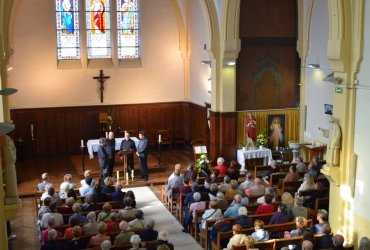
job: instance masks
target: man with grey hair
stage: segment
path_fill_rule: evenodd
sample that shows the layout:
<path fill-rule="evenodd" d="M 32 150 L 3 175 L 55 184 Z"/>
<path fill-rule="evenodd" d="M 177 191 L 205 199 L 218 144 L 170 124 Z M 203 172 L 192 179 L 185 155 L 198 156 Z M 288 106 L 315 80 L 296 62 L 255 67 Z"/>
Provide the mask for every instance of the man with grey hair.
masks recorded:
<path fill-rule="evenodd" d="M 246 174 L 245 181 L 240 184 L 239 186 L 239 190 L 244 192 L 245 189 L 251 188 L 254 184 L 254 182 L 253 177 L 251 172 L 249 172 Z"/>
<path fill-rule="evenodd" d="M 101 250 L 110 250 L 111 248 L 111 241 L 110 240 L 106 240 L 102 242 L 101 245 Z"/>
<path fill-rule="evenodd" d="M 227 218 L 238 218 L 239 216 L 239 215 L 238 211 L 241 206 L 242 195 L 238 194 L 234 196 L 233 205 L 228 208 L 224 213 L 224 217 Z"/>
<path fill-rule="evenodd" d="M 114 243 L 114 245 L 121 245 L 130 243 L 130 240 L 131 236 L 135 234 L 134 232 L 128 231 L 128 224 L 125 220 L 121 221 L 119 225 L 120 231 L 120 232 L 116 237 Z"/>
<path fill-rule="evenodd" d="M 341 250 L 345 248 L 343 246 L 344 242 L 344 237 L 340 234 L 335 234 L 333 237 L 333 241 L 334 249 L 337 250 Z"/>
<path fill-rule="evenodd" d="M 114 201 L 122 201 L 126 193 L 124 192 L 122 192 L 122 185 L 118 180 L 115 184 L 115 190 L 111 195 L 111 199 Z"/>
<path fill-rule="evenodd" d="M 158 234 L 158 241 L 151 244 L 145 249 L 150 250 L 156 250 L 158 246 L 165 245 L 167 245 L 170 250 L 174 250 L 174 248 L 173 244 L 168 242 L 169 238 L 169 232 L 166 230 L 161 230 Z"/>
<path fill-rule="evenodd" d="M 218 187 L 219 191 L 223 192 L 224 193 L 229 190 L 231 189 L 231 183 L 230 185 L 231 180 L 229 176 L 224 176 L 224 182 L 219 185 Z"/>
<path fill-rule="evenodd" d="M 297 165 L 296 164 L 297 172 L 298 173 L 303 173 L 307 171 L 307 167 L 305 163 L 304 164 L 303 159 L 301 156 L 297 156 L 299 157 L 296 157 L 296 161 Z"/>
<path fill-rule="evenodd" d="M 295 205 L 290 211 L 289 209 L 289 213 L 291 220 L 293 220 L 297 217 L 303 217 L 307 219 L 307 208 L 303 206 L 304 201 L 304 197 L 296 196 L 295 197 Z"/>
<path fill-rule="evenodd" d="M 80 215 L 81 209 L 81 205 L 78 203 L 74 203 L 72 207 L 72 209 L 74 213 L 73 215 L 69 217 L 68 224 L 71 224 L 72 217 L 73 219 L 74 217 L 78 219 L 80 223 L 81 224 L 86 223 L 88 222 L 86 217 L 82 215 Z"/>
<path fill-rule="evenodd" d="M 56 230 L 54 229 L 50 229 L 48 232 L 48 240 L 42 245 L 40 249 L 43 250 L 60 250 L 64 249 L 64 247 L 60 242 L 56 241 L 58 235 Z"/>
<path fill-rule="evenodd" d="M 45 191 L 45 187 L 47 183 L 48 185 L 49 181 L 49 177 L 48 173 L 43 173 L 41 176 L 42 182 L 38 183 L 37 187 L 38 191 Z"/>
<path fill-rule="evenodd" d="M 316 218 L 318 222 L 318 223 L 314 225 L 311 229 L 315 234 L 321 234 L 323 233 L 322 230 L 323 225 L 328 224 L 328 212 L 324 209 L 319 209 L 317 212 Z"/>
<path fill-rule="evenodd" d="M 89 212 L 87 215 L 87 217 L 88 223 L 84 224 L 83 226 L 83 230 L 84 234 L 89 235 L 94 235 L 98 234 L 98 223 L 96 221 L 96 213 L 94 212 Z"/>
<path fill-rule="evenodd" d="M 98 155 L 99 164 L 100 168 L 99 183 L 102 185 L 104 185 L 104 180 L 108 175 L 108 171 L 109 155 L 106 149 L 107 139 L 103 137 L 102 136 L 99 140 Z"/>
<path fill-rule="evenodd" d="M 174 171 L 168 179 L 166 189 L 166 194 L 168 198 L 171 194 L 171 189 L 174 187 L 180 187 L 183 182 L 183 180 L 181 176 L 180 177 L 181 171 L 181 166 L 180 164 L 176 164 L 174 170 Z M 172 197 L 175 199 L 178 197 Z"/>
<path fill-rule="evenodd" d="M 145 225 L 145 229 L 139 233 L 139 235 L 142 241 L 153 241 L 157 239 L 158 235 L 158 231 L 154 230 L 155 225 L 155 221 L 151 218 L 150 218 L 146 220 Z"/>

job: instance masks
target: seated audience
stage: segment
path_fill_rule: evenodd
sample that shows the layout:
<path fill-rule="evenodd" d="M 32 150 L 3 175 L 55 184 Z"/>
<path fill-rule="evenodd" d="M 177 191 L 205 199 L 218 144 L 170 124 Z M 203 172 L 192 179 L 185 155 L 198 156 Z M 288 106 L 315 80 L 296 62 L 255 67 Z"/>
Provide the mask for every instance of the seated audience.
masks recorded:
<path fill-rule="evenodd" d="M 333 242 L 333 238 L 331 234 L 331 228 L 329 224 L 324 224 L 321 229 L 323 236 L 317 238 L 316 243 L 316 248 L 319 249 L 330 249 L 334 248 Z"/>
<path fill-rule="evenodd" d="M 253 221 L 248 215 L 248 211 L 246 207 L 242 206 L 238 209 L 239 218 L 233 223 L 238 224 L 243 228 L 248 228 L 253 227 Z"/>
<path fill-rule="evenodd" d="M 238 181 L 236 180 L 231 180 L 230 185 L 231 183 L 231 188 L 225 192 L 225 198 L 226 200 L 230 200 L 234 198 L 236 194 L 241 194 L 239 190 L 237 189 L 238 187 Z"/>
<path fill-rule="evenodd" d="M 124 200 L 124 204 L 125 208 L 120 210 L 119 209 L 118 216 L 120 220 L 125 220 L 134 218 L 137 210 L 133 207 L 131 206 L 132 202 L 132 201 L 131 197 L 125 197 Z"/>
<path fill-rule="evenodd" d="M 95 181 L 92 179 L 91 174 L 91 170 L 86 170 L 84 173 L 84 180 L 83 178 L 80 182 L 81 186 L 82 187 L 87 184 L 87 179 L 91 179 L 90 184 L 87 185 L 94 187 L 95 185 Z"/>
<path fill-rule="evenodd" d="M 97 221 L 99 222 L 102 221 L 106 222 L 110 220 L 111 219 L 112 207 L 110 203 L 105 203 L 102 208 L 102 210 L 98 215 Z"/>
<path fill-rule="evenodd" d="M 112 246 L 111 243 L 111 241 L 110 240 L 106 240 L 102 242 L 101 245 L 101 250 L 110 250 Z"/>
<path fill-rule="evenodd" d="M 196 211 L 200 210 L 204 210 L 206 207 L 206 203 L 203 201 L 201 201 L 201 195 L 199 192 L 195 192 L 193 195 L 194 202 L 190 204 L 189 210 L 186 211 L 183 221 L 183 228 L 184 226 L 183 232 L 188 232 L 188 226 L 190 223 L 191 222 L 196 223 L 195 221 L 195 217 Z"/>
<path fill-rule="evenodd" d="M 87 217 L 88 223 L 84 224 L 83 227 L 83 231 L 85 235 L 93 235 L 98 234 L 98 223 L 96 221 L 96 213 L 94 212 L 89 212 L 87 215 Z"/>
<path fill-rule="evenodd" d="M 205 177 L 203 178 L 210 176 L 210 171 L 208 167 L 208 164 L 206 163 L 202 163 L 200 168 L 199 177 L 203 177 L 201 178 Z"/>
<path fill-rule="evenodd" d="M 246 175 L 245 179 L 246 180 L 239 185 L 239 190 L 244 192 L 246 188 L 247 189 L 248 189 L 254 186 L 254 182 L 253 178 L 252 173 L 248 172 Z"/>
<path fill-rule="evenodd" d="M 134 192 L 132 190 L 128 190 L 126 193 L 125 197 L 130 197 L 131 199 L 131 206 L 132 208 L 136 208 L 136 200 Z"/>
<path fill-rule="evenodd" d="M 302 244 L 302 250 L 313 250 L 314 248 L 313 249 L 313 244 L 312 242 L 308 240 L 304 240 Z"/>
<path fill-rule="evenodd" d="M 72 176 L 71 174 L 66 174 L 64 177 L 64 181 L 61 183 L 60 188 L 61 189 L 62 189 L 62 185 L 67 184 L 68 184 L 68 189 L 73 189 L 77 188 L 76 184 L 72 182 Z"/>
<path fill-rule="evenodd" d="M 80 225 L 79 224 L 79 222 L 78 218 L 75 217 L 71 219 L 69 224 L 70 226 L 68 229 L 67 227 L 64 233 L 64 238 L 68 239 L 73 237 L 72 229 L 76 226 Z"/>
<path fill-rule="evenodd" d="M 168 179 L 166 187 L 166 193 L 167 197 L 170 197 L 171 193 L 171 189 L 174 187 L 180 187 L 183 182 L 183 178 L 180 176 L 181 172 L 181 166 L 180 164 L 176 164 L 173 172 L 171 175 Z M 175 200 L 178 197 L 174 197 Z"/>
<path fill-rule="evenodd" d="M 314 179 L 309 173 L 306 173 L 304 176 L 304 180 L 300 187 L 298 188 L 297 193 L 299 193 L 301 191 L 313 189 L 315 188 Z M 308 199 L 311 197 L 306 197 L 306 199 Z"/>
<path fill-rule="evenodd" d="M 265 231 L 264 228 L 264 222 L 262 220 L 258 220 L 258 219 L 254 221 L 255 232 L 251 233 L 253 234 L 251 235 L 255 242 L 264 241 L 269 240 L 269 235 L 268 231 Z"/>
<path fill-rule="evenodd" d="M 239 217 L 238 210 L 241 206 L 241 199 L 242 199 L 241 195 L 237 194 L 234 198 L 234 204 L 228 208 L 227 209 L 224 213 L 224 217 L 227 218 L 235 218 Z"/>
<path fill-rule="evenodd" d="M 120 231 L 119 226 L 120 221 L 118 221 L 118 214 L 115 212 L 111 212 L 110 219 L 110 220 L 106 222 L 107 226 L 107 233 L 113 233 L 111 232 L 115 233 Z"/>
<path fill-rule="evenodd" d="M 59 196 L 55 191 L 55 190 L 51 183 L 47 184 L 45 188 L 45 191 L 40 198 L 42 202 L 46 197 L 50 197 L 51 201 L 55 201 L 57 204 L 57 205 L 61 204 L 61 201 Z"/>
<path fill-rule="evenodd" d="M 158 235 L 158 231 L 154 230 L 155 225 L 155 221 L 152 219 L 150 218 L 145 221 L 145 229 L 137 234 L 140 236 L 141 240 L 146 241 L 153 241 L 157 239 Z"/>
<path fill-rule="evenodd" d="M 241 225 L 237 224 L 234 224 L 232 227 L 233 235 L 230 239 L 228 244 L 226 248 L 223 249 L 226 250 L 232 250 L 232 246 L 235 245 L 244 244 L 245 242 L 246 235 L 241 233 L 242 229 Z"/>
<path fill-rule="evenodd" d="M 216 183 L 212 183 L 209 188 L 209 194 L 208 192 L 209 200 L 216 200 L 217 195 L 218 191 L 218 185 Z"/>
<path fill-rule="evenodd" d="M 87 176 L 84 181 L 84 184 L 80 187 L 79 192 L 81 196 L 88 196 L 93 194 L 94 192 L 94 184 L 93 179 L 89 176 Z"/>
<path fill-rule="evenodd" d="M 55 218 L 51 216 L 47 218 L 47 227 L 43 230 L 41 232 L 41 243 L 44 244 L 48 239 L 48 231 L 49 231 L 55 227 Z M 57 239 L 61 237 L 62 237 L 62 233 L 58 231 L 56 231 L 57 235 L 56 237 Z"/>
<path fill-rule="evenodd" d="M 275 202 L 276 200 L 276 195 L 274 189 L 275 188 L 270 187 L 266 187 L 265 191 L 265 195 L 267 194 L 271 195 L 272 199 L 272 202 Z M 258 204 L 264 204 L 265 202 L 265 196 L 262 196 L 258 198 L 257 201 Z"/>
<path fill-rule="evenodd" d="M 200 225 L 200 229 L 206 230 L 206 222 L 207 220 L 211 220 L 215 218 L 215 213 L 217 212 L 221 212 L 221 210 L 217 208 L 217 201 L 215 200 L 211 200 L 209 203 L 209 209 L 205 210 L 204 215 L 203 213 Z"/>
<path fill-rule="evenodd" d="M 56 209 L 57 205 L 55 201 L 52 201 L 49 206 L 50 210 L 50 212 L 44 214 L 41 220 L 41 225 L 43 228 L 47 228 L 47 221 L 49 217 L 54 217 L 55 219 L 55 225 L 58 226 L 64 224 L 64 222 L 62 214 L 56 212 Z"/>
<path fill-rule="evenodd" d="M 81 199 L 77 196 L 77 192 L 73 189 L 69 189 L 67 192 L 67 198 L 69 197 L 73 197 L 75 202 L 82 204 L 80 203 L 82 203 Z"/>
<path fill-rule="evenodd" d="M 61 243 L 56 240 L 58 237 L 57 231 L 55 229 L 51 229 L 47 232 L 48 236 L 48 240 L 41 246 L 41 250 L 63 250 L 64 248 L 64 247 Z"/>
<path fill-rule="evenodd" d="M 85 223 L 87 223 L 88 222 L 86 217 L 80 214 L 81 210 L 81 205 L 78 203 L 74 203 L 72 207 L 72 209 L 74 213 L 73 215 L 69 217 L 68 223 L 70 224 L 72 219 L 75 218 L 77 218 L 78 219 L 80 224 Z"/>
<path fill-rule="evenodd" d="M 65 204 L 61 205 L 62 206 L 57 207 L 57 211 L 62 214 L 72 214 L 73 212 L 72 208 L 74 203 L 75 203 L 75 201 L 73 197 L 68 197 L 67 199 L 66 197 Z"/>
<path fill-rule="evenodd" d="M 234 160 L 233 159 L 230 163 L 230 165 L 227 170 L 227 174 L 231 180 L 235 180 L 238 181 L 239 175 L 240 173 L 239 172 L 238 163 Z"/>
<path fill-rule="evenodd" d="M 126 193 L 124 192 L 122 192 L 122 184 L 120 182 L 116 182 L 115 185 L 115 190 L 111 195 L 111 200 L 114 201 L 123 201 L 123 199 Z"/>
<path fill-rule="evenodd" d="M 328 224 L 327 217 L 328 219 L 328 213 L 327 211 L 323 209 L 319 209 L 317 212 L 316 218 L 318 222 L 318 223 L 314 225 L 311 229 L 315 234 L 321 234 L 323 233 L 322 230 L 323 225 Z"/>
<path fill-rule="evenodd" d="M 299 181 L 300 178 L 298 172 L 297 174 L 297 170 L 296 166 L 292 165 L 293 166 L 290 166 L 289 170 L 289 174 L 287 174 L 283 181 L 286 182 Z"/>
<path fill-rule="evenodd" d="M 184 175 L 184 179 L 186 177 L 190 178 L 189 179 L 190 184 L 195 181 L 196 181 L 197 176 L 197 172 L 195 170 L 194 164 L 188 164 L 187 169 Z"/>
<path fill-rule="evenodd" d="M 144 218 L 144 214 L 142 210 L 138 209 L 135 214 L 135 219 L 129 222 L 128 224 L 128 228 L 129 230 L 134 229 L 140 228 L 144 229 L 145 225 Z"/>
<path fill-rule="evenodd" d="M 290 232 L 286 231 L 285 232 L 284 237 L 287 238 L 299 236 L 303 235 L 303 233 L 307 226 L 307 222 L 306 218 L 300 216 L 295 218 L 296 225 L 296 229 L 291 230 Z"/>
<path fill-rule="evenodd" d="M 45 188 L 46 186 L 49 182 L 49 177 L 48 173 L 43 173 L 41 176 L 42 182 L 38 183 L 37 186 L 38 191 L 45 191 Z"/>
<path fill-rule="evenodd" d="M 86 196 L 84 200 L 84 204 L 82 205 L 81 210 L 82 212 L 86 212 L 95 211 L 99 210 L 99 208 L 96 204 L 92 202 L 92 196 L 88 195 L 89 196 Z"/>
<path fill-rule="evenodd" d="M 69 184 L 64 182 L 63 182 L 60 187 L 60 190 L 59 195 L 58 193 L 60 199 L 66 199 L 67 197 L 67 193 L 69 189 Z"/>
<path fill-rule="evenodd" d="M 158 234 L 158 238 L 157 242 L 155 242 L 146 247 L 147 250 L 154 250 L 158 249 L 157 247 L 164 244 L 168 246 L 170 250 L 174 250 L 174 248 L 173 244 L 168 242 L 169 238 L 169 232 L 166 230 L 161 230 Z"/>
<path fill-rule="evenodd" d="M 103 241 L 108 240 L 110 241 L 110 236 L 106 235 L 105 236 L 106 230 L 106 223 L 102 222 L 99 222 L 98 227 L 98 234 L 96 235 L 91 237 L 89 242 L 89 246 L 92 247 L 99 247 Z"/>
<path fill-rule="evenodd" d="M 311 250 L 315 243 L 314 234 L 311 229 L 306 228 L 303 233 L 302 241 L 300 242 L 296 245 L 295 250 L 300 250 L 305 249 L 304 241 L 308 241 L 312 243 Z"/>
<path fill-rule="evenodd" d="M 218 177 L 219 173 L 220 172 L 216 169 L 214 169 L 211 173 L 211 175 L 205 178 L 204 188 L 209 190 L 212 185 L 213 184 L 217 186 L 218 189 L 218 185 L 216 184 L 220 183 L 220 177 Z"/>
<path fill-rule="evenodd" d="M 88 244 L 87 240 L 85 239 L 81 239 L 82 230 L 80 226 L 77 225 L 73 227 L 72 232 L 73 239 L 69 242 L 68 243 L 67 248 L 68 246 L 68 250 L 78 250 L 87 248 Z"/>
<path fill-rule="evenodd" d="M 284 192 L 281 197 L 282 203 L 286 205 L 289 213 L 290 213 L 290 209 L 293 208 L 294 204 L 294 199 L 292 195 L 288 192 Z"/>
<path fill-rule="evenodd" d="M 301 156 L 297 156 L 299 157 L 296 157 L 296 161 L 297 165 L 296 166 L 297 172 L 298 174 L 303 173 L 307 171 L 307 167 L 305 163 L 304 164 L 303 159 Z"/>
<path fill-rule="evenodd" d="M 291 220 L 293 220 L 297 217 L 302 217 L 307 218 L 307 208 L 303 206 L 304 200 L 304 198 L 299 196 L 295 196 L 295 206 L 291 209 L 290 210 L 290 216 Z"/>
<path fill-rule="evenodd" d="M 360 241 L 358 250 L 370 250 L 370 239 L 367 237 L 365 236 L 361 238 Z"/>
<path fill-rule="evenodd" d="M 257 211 L 256 209 L 256 214 L 262 214 L 273 213 L 274 211 L 274 206 L 270 203 L 272 203 L 272 196 L 268 194 L 266 194 L 265 197 L 265 203 L 258 206 Z"/>
<path fill-rule="evenodd" d="M 333 240 L 334 250 L 343 250 L 344 248 L 343 243 L 344 245 L 344 237 L 340 234 L 336 234 L 333 236 Z"/>
<path fill-rule="evenodd" d="M 254 186 L 250 187 L 252 188 L 245 189 L 245 193 L 248 197 L 255 196 L 263 196 L 265 193 L 265 188 L 262 184 L 262 183 L 261 179 L 257 178 L 255 178 L 254 182 Z"/>
<path fill-rule="evenodd" d="M 248 235 L 249 236 L 246 236 L 245 240 L 246 250 L 258 250 L 254 248 L 255 244 L 255 242 L 252 236 Z"/>
<path fill-rule="evenodd" d="M 141 237 L 137 235 L 133 235 L 132 237 L 131 235 L 130 242 L 132 246 L 133 247 L 128 250 L 146 250 L 146 248 L 140 248 L 141 241 L 142 241 Z"/>
<path fill-rule="evenodd" d="M 280 170 L 279 169 L 277 165 L 277 162 L 274 160 L 272 160 L 270 164 L 270 168 L 267 172 L 265 176 L 263 178 L 264 182 L 268 185 L 270 185 L 269 181 L 268 180 L 270 179 L 270 175 L 274 173 L 276 173 Z"/>
<path fill-rule="evenodd" d="M 45 198 L 42 204 L 42 205 L 38 211 L 38 219 L 41 220 L 44 214 L 50 212 L 50 210 L 49 206 L 51 202 L 51 198 L 50 197 L 46 197 L 48 198 Z"/>
<path fill-rule="evenodd" d="M 223 217 L 222 213 L 216 212 L 215 216 L 215 220 L 216 220 L 212 227 L 210 232 L 209 235 L 211 241 L 216 241 L 217 239 L 217 233 L 220 232 L 224 232 L 228 231 L 232 228 L 232 224 L 228 220 L 224 220 L 224 215 Z M 228 239 L 225 239 L 221 240 L 221 246 L 225 248 L 228 242 Z"/>
<path fill-rule="evenodd" d="M 191 192 L 192 190 L 191 191 L 191 186 L 189 185 L 191 178 L 187 176 L 186 175 L 183 179 L 183 184 L 180 185 L 179 192 L 180 192 L 179 194 L 179 198 L 178 196 L 177 202 L 180 203 L 180 196 L 184 195 L 182 194 L 187 194 Z"/>
<path fill-rule="evenodd" d="M 328 196 L 327 193 L 322 190 L 322 183 L 320 182 L 316 182 L 315 185 L 315 189 L 311 194 L 310 196 L 306 196 L 305 198 L 304 205 L 309 208 L 314 209 L 315 209 L 315 205 L 316 199 L 326 197 L 324 196 Z"/>
<path fill-rule="evenodd" d="M 128 223 L 125 221 L 121 221 L 119 225 L 120 231 L 120 232 L 116 237 L 114 243 L 114 245 L 122 245 L 130 243 L 130 240 L 131 236 L 135 234 L 134 232 L 128 231 Z"/>
<path fill-rule="evenodd" d="M 188 206 L 188 204 L 194 202 L 194 199 L 193 194 L 197 192 L 201 194 L 201 199 L 202 201 L 206 201 L 208 199 L 208 195 L 204 194 L 199 188 L 199 187 L 198 183 L 194 182 L 193 182 L 191 186 L 192 192 L 188 193 L 185 199 L 183 204 L 182 211 L 185 212 L 187 210 Z"/>
<path fill-rule="evenodd" d="M 94 193 L 90 195 L 92 197 L 92 201 L 97 203 L 101 202 L 105 202 L 109 201 L 109 199 L 107 195 L 107 194 L 100 192 L 102 191 L 102 187 L 99 183 L 95 185 L 94 189 Z"/>
<path fill-rule="evenodd" d="M 114 188 L 113 183 L 114 185 L 113 178 L 109 176 L 104 179 L 104 186 L 102 188 L 101 193 L 109 194 L 113 194 L 111 193 L 115 192 L 115 186 Z"/>
<path fill-rule="evenodd" d="M 224 198 L 224 194 L 222 192 L 218 192 L 216 196 L 217 204 L 217 208 L 222 209 L 227 209 L 228 205 L 227 201 Z"/>
<path fill-rule="evenodd" d="M 308 166 L 308 172 L 315 180 L 320 175 L 320 171 L 322 167 L 322 165 L 320 163 L 320 159 L 318 155 L 315 155 L 312 159 Z"/>
<path fill-rule="evenodd" d="M 222 182 L 218 187 L 218 190 L 221 192 L 225 193 L 227 191 L 231 189 L 231 181 L 230 177 L 226 176 L 224 178 L 223 184 Z"/>
<path fill-rule="evenodd" d="M 270 225 L 275 224 L 279 224 L 286 223 L 290 221 L 290 219 L 288 215 L 287 206 L 285 204 L 281 203 L 282 204 L 279 204 L 277 211 L 272 217 L 269 223 Z"/>
<path fill-rule="evenodd" d="M 223 177 L 227 175 L 227 168 L 224 164 L 225 161 L 223 157 L 219 157 L 217 160 L 217 165 L 213 168 L 216 169 L 219 171 L 219 175 L 218 176 L 223 178 Z"/>

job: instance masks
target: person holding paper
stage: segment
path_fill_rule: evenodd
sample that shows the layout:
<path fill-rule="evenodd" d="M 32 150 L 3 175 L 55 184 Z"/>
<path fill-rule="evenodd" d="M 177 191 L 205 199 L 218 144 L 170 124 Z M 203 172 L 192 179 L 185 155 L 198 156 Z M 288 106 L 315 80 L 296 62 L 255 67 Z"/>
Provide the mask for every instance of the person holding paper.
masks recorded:
<path fill-rule="evenodd" d="M 109 156 L 108 163 L 108 176 L 112 177 L 113 175 L 113 171 L 115 160 L 115 141 L 114 134 L 111 130 L 108 134 L 106 149 L 107 152 Z"/>
<path fill-rule="evenodd" d="M 148 151 L 148 142 L 146 138 L 145 137 L 145 133 L 144 131 L 140 131 L 139 134 L 139 139 L 140 139 L 137 147 L 137 151 L 136 153 L 138 157 L 139 161 L 139 165 L 142 179 L 143 177 L 146 182 L 148 179 L 147 157 Z"/>
<path fill-rule="evenodd" d="M 133 150 L 131 151 L 136 151 L 136 147 L 134 141 L 130 138 L 130 134 L 129 132 L 125 132 L 125 136 L 121 143 L 120 148 L 121 151 L 128 151 Z M 132 172 L 134 169 L 134 158 L 132 152 L 131 154 L 127 154 L 127 163 L 129 172 L 133 173 Z"/>

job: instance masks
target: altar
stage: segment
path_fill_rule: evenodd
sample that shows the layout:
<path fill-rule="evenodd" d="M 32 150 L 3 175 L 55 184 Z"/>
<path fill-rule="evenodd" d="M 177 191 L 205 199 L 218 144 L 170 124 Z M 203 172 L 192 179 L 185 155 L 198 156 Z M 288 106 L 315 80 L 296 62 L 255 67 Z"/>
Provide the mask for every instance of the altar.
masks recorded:
<path fill-rule="evenodd" d="M 245 161 L 246 159 L 250 159 L 263 158 L 263 164 L 266 165 L 270 165 L 270 164 L 272 160 L 272 153 L 270 149 L 266 148 L 261 148 L 263 149 L 246 150 L 240 149 L 237 150 L 237 160 L 240 165 L 241 165 L 241 170 L 245 170 Z"/>
<path fill-rule="evenodd" d="M 87 147 L 90 159 L 93 159 L 94 157 L 93 153 L 98 151 L 99 143 L 99 139 L 90 139 L 92 140 L 88 140 L 86 146 L 87 144 Z M 124 138 L 115 138 L 115 149 L 116 151 L 120 150 L 120 146 L 122 141 Z M 135 146 L 137 147 L 139 142 L 139 139 L 136 137 L 129 137 L 135 142 Z"/>

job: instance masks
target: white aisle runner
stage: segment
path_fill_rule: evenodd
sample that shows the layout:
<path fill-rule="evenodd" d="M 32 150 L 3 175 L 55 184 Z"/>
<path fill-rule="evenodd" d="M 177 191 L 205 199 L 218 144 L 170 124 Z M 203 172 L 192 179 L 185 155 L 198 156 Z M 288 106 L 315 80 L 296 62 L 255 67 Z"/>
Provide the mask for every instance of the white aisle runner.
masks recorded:
<path fill-rule="evenodd" d="M 144 213 L 144 218 L 153 218 L 155 221 L 155 230 L 159 231 L 163 229 L 168 230 L 170 235 L 169 242 L 173 244 L 175 250 L 200 250 L 202 249 L 198 243 L 187 233 L 182 233 L 182 226 L 166 208 L 150 189 L 149 187 L 136 187 L 138 188 L 124 189 L 124 191 L 131 190 L 134 192 L 136 199 L 136 204 L 137 209 L 141 209 Z"/>

